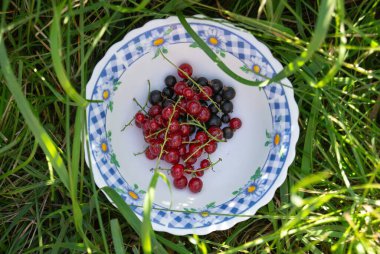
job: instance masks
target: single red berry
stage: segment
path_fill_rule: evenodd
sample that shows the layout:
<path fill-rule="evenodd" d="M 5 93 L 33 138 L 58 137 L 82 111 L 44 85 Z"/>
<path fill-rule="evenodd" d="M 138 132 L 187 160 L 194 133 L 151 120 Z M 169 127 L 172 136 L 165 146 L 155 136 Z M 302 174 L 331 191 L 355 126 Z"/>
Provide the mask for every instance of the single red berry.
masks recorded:
<path fill-rule="evenodd" d="M 149 116 L 154 117 L 160 114 L 162 110 L 162 107 L 159 105 L 155 105 L 151 106 L 151 107 L 148 112 Z"/>
<path fill-rule="evenodd" d="M 189 149 L 189 155 L 193 157 L 198 158 L 201 156 L 203 148 L 202 149 L 201 145 L 197 144 L 190 144 Z"/>
<path fill-rule="evenodd" d="M 178 189 L 184 189 L 187 185 L 188 182 L 187 178 L 183 175 L 182 177 L 178 178 L 174 178 L 173 183 L 174 186 Z"/>
<path fill-rule="evenodd" d="M 185 155 L 186 164 L 191 165 L 195 164 L 197 160 L 197 157 L 193 155 L 189 152 Z"/>
<path fill-rule="evenodd" d="M 169 132 L 172 133 L 176 132 L 180 130 L 180 123 L 176 120 L 172 120 L 169 126 Z"/>
<path fill-rule="evenodd" d="M 200 162 L 200 167 L 204 169 L 209 167 L 211 164 L 209 159 L 205 159 Z"/>
<path fill-rule="evenodd" d="M 199 94 L 195 94 L 193 98 L 193 100 L 198 101 L 200 100 L 200 95 Z"/>
<path fill-rule="evenodd" d="M 186 163 L 185 169 L 185 173 L 190 174 L 192 174 L 194 170 L 194 166 L 191 164 Z"/>
<path fill-rule="evenodd" d="M 178 76 L 185 79 L 186 77 L 187 79 L 186 75 L 183 73 L 184 71 L 188 76 L 191 76 L 193 72 L 192 66 L 186 63 L 183 64 L 182 63 L 179 67 L 180 71 L 179 69 L 178 72 Z M 183 71 L 182 73 L 180 70 L 182 70 Z"/>
<path fill-rule="evenodd" d="M 179 111 L 178 110 L 174 110 L 174 109 L 173 105 L 170 105 L 166 107 L 162 110 L 162 118 L 165 120 L 169 120 L 172 116 L 172 120 L 174 119 L 178 119 L 179 115 Z"/>
<path fill-rule="evenodd" d="M 177 105 L 176 108 L 178 108 L 179 112 L 182 113 L 186 113 L 186 109 L 187 101 L 185 99 L 181 99 Z"/>
<path fill-rule="evenodd" d="M 173 133 L 169 134 L 168 142 L 168 146 L 172 148 L 179 148 L 182 144 L 182 135 L 181 137 L 180 133 Z"/>
<path fill-rule="evenodd" d="M 183 89 L 182 93 L 184 97 L 188 99 L 192 99 L 194 97 L 195 93 L 193 89 L 189 87 L 187 87 Z"/>
<path fill-rule="evenodd" d="M 151 154 L 155 156 L 158 156 L 160 153 L 161 152 L 161 148 L 162 140 L 156 139 L 152 139 L 150 143 L 150 145 L 148 149 L 149 149 Z"/>
<path fill-rule="evenodd" d="M 181 128 L 180 126 L 181 131 L 181 135 L 184 136 L 189 136 L 190 132 L 190 126 L 187 124 L 181 124 Z"/>
<path fill-rule="evenodd" d="M 164 126 L 164 119 L 163 119 L 161 114 L 157 115 L 154 117 L 154 119 L 160 127 Z"/>
<path fill-rule="evenodd" d="M 213 94 L 212 88 L 208 86 L 203 86 L 205 87 L 201 87 L 201 90 L 199 94 L 201 100 L 209 100 L 209 98 L 211 98 Z"/>
<path fill-rule="evenodd" d="M 186 153 L 187 151 L 186 146 L 187 145 L 183 144 L 179 147 L 178 151 L 180 156 L 183 157 Z"/>
<path fill-rule="evenodd" d="M 146 157 L 150 160 L 153 160 L 157 158 L 157 156 L 151 153 L 150 149 L 146 149 L 145 152 Z"/>
<path fill-rule="evenodd" d="M 209 133 L 215 138 L 221 140 L 223 137 L 223 132 L 220 128 L 215 126 L 211 126 L 208 130 Z"/>
<path fill-rule="evenodd" d="M 242 121 L 238 118 L 233 118 L 231 119 L 229 124 L 232 129 L 235 130 L 241 128 L 242 124 Z"/>
<path fill-rule="evenodd" d="M 195 136 L 195 140 L 199 142 L 201 144 L 203 144 L 207 142 L 208 140 L 208 135 L 203 131 L 198 131 Z"/>
<path fill-rule="evenodd" d="M 208 121 L 209 120 L 211 115 L 210 111 L 207 106 L 202 106 L 201 110 L 197 116 L 197 118 L 200 122 L 204 122 L 203 123 Z"/>
<path fill-rule="evenodd" d="M 137 112 L 135 116 L 135 122 L 137 127 L 141 128 L 144 123 L 146 119 L 145 115 L 143 113 L 139 112 Z"/>
<path fill-rule="evenodd" d="M 149 121 L 149 128 L 151 132 L 155 132 L 159 130 L 160 129 L 160 125 L 153 119 Z"/>
<path fill-rule="evenodd" d="M 170 149 L 165 155 L 165 161 L 172 164 L 176 164 L 178 163 L 180 159 L 178 150 Z"/>
<path fill-rule="evenodd" d="M 154 135 L 152 135 L 151 131 L 147 131 L 144 135 L 144 138 L 145 142 L 150 143 L 155 139 Z"/>
<path fill-rule="evenodd" d="M 171 174 L 174 179 L 180 178 L 184 175 L 184 171 L 185 167 L 181 164 L 176 164 L 171 167 Z"/>
<path fill-rule="evenodd" d="M 163 140 L 165 139 L 165 131 L 160 131 L 162 132 L 158 133 L 157 138 Z"/>
<path fill-rule="evenodd" d="M 191 192 L 196 193 L 200 192 L 202 190 L 203 184 L 202 180 L 200 178 L 196 177 L 195 177 L 190 180 L 188 186 L 189 184 L 189 188 Z"/>
<path fill-rule="evenodd" d="M 197 175 L 195 176 L 202 177 L 204 174 L 204 169 L 200 168 L 198 168 L 195 173 Z"/>
<path fill-rule="evenodd" d="M 178 95 L 183 95 L 183 90 L 188 87 L 186 83 L 182 81 L 180 81 L 176 83 L 174 87 L 174 92 Z"/>
<path fill-rule="evenodd" d="M 142 125 L 143 132 L 145 133 L 149 131 L 150 131 L 150 123 L 149 119 L 145 118 L 145 120 L 143 124 Z"/>
<path fill-rule="evenodd" d="M 187 102 L 186 110 L 187 108 L 187 113 L 191 115 L 195 116 L 199 114 L 202 108 L 202 107 L 199 101 L 192 100 L 190 101 Z"/>
<path fill-rule="evenodd" d="M 204 149 L 206 153 L 211 154 L 215 152 L 217 148 L 217 142 L 215 141 L 210 141 L 205 147 Z"/>

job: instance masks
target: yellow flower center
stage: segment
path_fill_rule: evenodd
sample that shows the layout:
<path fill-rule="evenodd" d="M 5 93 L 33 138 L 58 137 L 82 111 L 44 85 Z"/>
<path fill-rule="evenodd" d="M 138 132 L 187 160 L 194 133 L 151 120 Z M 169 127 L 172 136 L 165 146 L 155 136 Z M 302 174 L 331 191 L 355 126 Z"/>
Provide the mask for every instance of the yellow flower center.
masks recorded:
<path fill-rule="evenodd" d="M 204 212 L 201 212 L 201 216 L 204 217 L 210 216 L 208 215 L 210 214 L 206 211 L 202 211 Z"/>
<path fill-rule="evenodd" d="M 154 40 L 153 43 L 154 46 L 158 46 L 163 44 L 164 43 L 164 39 L 162 38 L 158 38 Z"/>
<path fill-rule="evenodd" d="M 256 190 L 256 186 L 252 185 L 250 186 L 249 186 L 247 190 L 249 194 L 250 193 L 251 193 L 255 191 Z"/>
<path fill-rule="evenodd" d="M 106 143 L 102 143 L 101 146 L 102 151 L 105 152 L 108 150 L 108 147 Z"/>
<path fill-rule="evenodd" d="M 109 97 L 109 91 L 108 90 L 104 90 L 103 93 L 103 99 L 108 99 Z"/>
<path fill-rule="evenodd" d="M 128 191 L 128 194 L 132 199 L 137 200 L 139 198 L 137 194 L 133 191 Z"/>
<path fill-rule="evenodd" d="M 274 138 L 274 141 L 273 141 L 275 145 L 278 145 L 279 144 L 281 139 L 279 134 L 276 134 Z"/>
<path fill-rule="evenodd" d="M 256 65 L 255 64 L 252 68 L 252 69 L 255 73 L 259 73 L 261 69 L 260 66 Z"/>
<path fill-rule="evenodd" d="M 210 37 L 209 39 L 209 43 L 213 45 L 217 45 L 218 43 L 218 39 L 214 37 Z"/>

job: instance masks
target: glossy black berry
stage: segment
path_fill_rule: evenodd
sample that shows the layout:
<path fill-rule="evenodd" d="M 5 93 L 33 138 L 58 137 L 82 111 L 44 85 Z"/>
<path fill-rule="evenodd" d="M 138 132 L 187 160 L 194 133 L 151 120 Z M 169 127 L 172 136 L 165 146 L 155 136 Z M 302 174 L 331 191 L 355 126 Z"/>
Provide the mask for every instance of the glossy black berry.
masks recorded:
<path fill-rule="evenodd" d="M 166 87 L 162 90 L 162 95 L 167 98 L 172 98 L 173 94 L 174 94 L 174 90 L 172 88 Z"/>
<path fill-rule="evenodd" d="M 223 113 L 227 114 L 233 112 L 233 103 L 230 101 L 224 101 L 221 105 L 221 109 Z"/>
<path fill-rule="evenodd" d="M 232 138 L 234 133 L 232 129 L 233 128 L 228 127 L 224 127 L 226 128 L 223 128 L 223 137 L 227 139 L 231 139 Z"/>
<path fill-rule="evenodd" d="M 221 118 L 221 121 L 224 123 L 229 123 L 230 119 L 230 116 L 227 114 L 223 114 Z"/>
<path fill-rule="evenodd" d="M 208 84 L 208 80 L 204 77 L 200 77 L 197 79 L 197 83 L 201 86 L 207 86 Z"/>
<path fill-rule="evenodd" d="M 171 99 L 174 101 L 177 101 L 179 97 L 179 95 L 175 93 L 174 93 Z"/>
<path fill-rule="evenodd" d="M 212 81 L 211 79 L 210 85 L 213 90 L 214 94 L 218 93 L 221 89 L 222 91 L 223 85 L 222 81 L 218 80 L 220 79 L 213 79 Z"/>
<path fill-rule="evenodd" d="M 223 99 L 222 95 L 218 94 L 214 95 L 212 99 L 217 103 L 220 103 Z"/>
<path fill-rule="evenodd" d="M 210 112 L 216 114 L 218 111 L 217 106 L 216 108 L 215 104 L 211 103 L 208 107 L 210 111 Z"/>
<path fill-rule="evenodd" d="M 222 124 L 221 119 L 215 114 L 211 114 L 210 118 L 208 122 L 208 125 L 211 126 L 215 126 L 220 127 Z"/>
<path fill-rule="evenodd" d="M 163 99 L 160 91 L 156 90 L 155 90 L 151 92 L 149 96 L 149 101 L 152 105 L 156 105 L 160 103 Z"/>
<path fill-rule="evenodd" d="M 162 108 L 164 108 L 170 105 L 174 105 L 174 101 L 173 101 L 170 99 L 165 99 L 162 103 Z"/>
<path fill-rule="evenodd" d="M 222 96 L 224 100 L 231 100 L 235 97 L 236 93 L 235 89 L 231 87 L 227 87 L 223 88 L 223 91 Z"/>
<path fill-rule="evenodd" d="M 177 82 L 176 78 L 172 75 L 170 75 L 165 78 L 165 83 L 167 87 L 174 87 L 174 86 Z"/>

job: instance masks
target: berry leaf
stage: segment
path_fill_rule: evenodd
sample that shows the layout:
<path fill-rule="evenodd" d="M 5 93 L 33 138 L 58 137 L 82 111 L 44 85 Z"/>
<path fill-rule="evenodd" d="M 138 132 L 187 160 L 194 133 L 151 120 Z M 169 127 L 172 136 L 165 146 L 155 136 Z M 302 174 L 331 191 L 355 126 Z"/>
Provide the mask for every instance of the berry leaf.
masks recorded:
<path fill-rule="evenodd" d="M 271 141 L 266 141 L 265 144 L 266 147 L 270 145 L 268 144 L 271 144 Z"/>
<path fill-rule="evenodd" d="M 164 47 L 162 47 L 162 51 L 164 54 L 168 53 L 168 50 Z"/>
<path fill-rule="evenodd" d="M 267 131 L 269 130 L 266 130 L 266 136 L 267 138 L 271 138 L 271 134 Z"/>

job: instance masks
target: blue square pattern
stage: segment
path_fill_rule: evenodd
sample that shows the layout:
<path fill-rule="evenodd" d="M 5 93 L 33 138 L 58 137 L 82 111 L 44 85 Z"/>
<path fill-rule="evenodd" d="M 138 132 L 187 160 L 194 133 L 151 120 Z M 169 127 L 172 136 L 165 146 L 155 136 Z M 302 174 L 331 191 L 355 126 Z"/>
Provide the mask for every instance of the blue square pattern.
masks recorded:
<path fill-rule="evenodd" d="M 107 80 L 111 80 L 120 77 L 124 71 L 143 55 L 149 53 L 154 54 L 159 47 L 167 47 L 171 44 L 184 43 L 192 43 L 193 41 L 180 24 L 174 24 L 153 29 L 137 36 L 118 49 L 116 55 L 112 56 L 102 71 L 93 93 L 93 97 L 98 97 L 97 91 L 96 87 L 101 85 Z M 250 182 L 243 187 L 243 191 L 229 201 L 208 210 L 211 213 L 238 214 L 242 213 L 253 206 L 265 193 L 275 181 L 280 173 L 286 156 L 281 156 L 278 149 L 272 148 L 265 164 L 262 168 L 263 179 L 262 182 L 267 186 L 265 192 L 261 195 L 253 195 L 248 197 L 244 195 L 244 187 L 249 186 Z M 272 114 L 273 129 L 281 134 L 282 143 L 287 153 L 290 140 L 290 124 L 291 119 L 287 101 L 283 88 L 280 84 L 274 83 L 264 88 Z M 215 26 L 202 24 L 193 23 L 192 27 L 201 37 L 207 31 L 211 29 L 216 30 L 218 34 L 224 38 L 225 42 L 223 46 L 225 50 L 239 59 L 243 64 L 247 64 L 252 56 L 259 54 L 254 45 L 234 33 Z M 207 222 L 200 220 L 200 214 L 189 214 L 152 209 L 152 218 L 153 222 L 175 228 L 188 228 L 205 226 Z M 93 143 L 100 138 L 104 138 L 106 131 L 105 127 L 106 113 L 106 106 L 99 103 L 92 103 L 89 108 L 89 118 L 92 122 L 89 125 L 90 143 Z M 107 185 L 117 188 L 126 189 L 129 185 L 122 178 L 120 174 L 109 162 L 109 160 L 97 160 L 98 167 Z M 221 223 L 232 218 L 231 216 L 212 216 L 213 223 Z M 152 42 L 158 38 L 162 38 L 164 42 L 161 46 L 155 46 Z M 137 214 L 142 215 L 143 211 L 140 207 L 131 206 Z M 268 62 L 263 55 L 264 62 Z M 124 194 L 124 199 L 128 199 Z"/>

